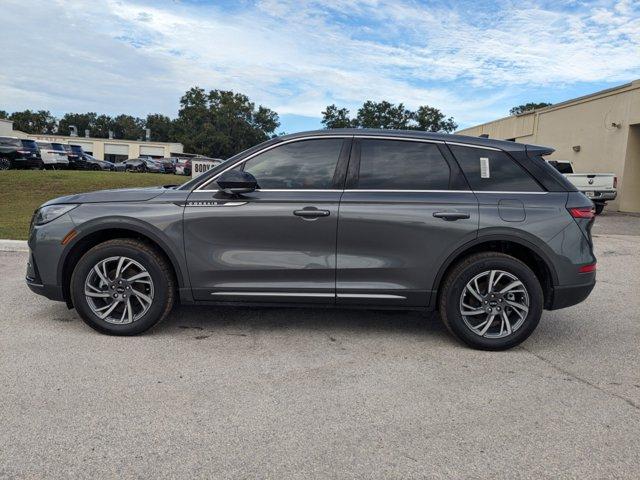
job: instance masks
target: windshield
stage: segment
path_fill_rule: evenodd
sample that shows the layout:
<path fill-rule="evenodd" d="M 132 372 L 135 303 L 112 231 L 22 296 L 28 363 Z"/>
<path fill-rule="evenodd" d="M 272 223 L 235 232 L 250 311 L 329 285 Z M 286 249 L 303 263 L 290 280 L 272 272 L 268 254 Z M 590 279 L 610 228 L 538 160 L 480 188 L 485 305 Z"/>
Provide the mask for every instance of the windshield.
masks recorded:
<path fill-rule="evenodd" d="M 34 140 L 30 140 L 22 139 L 21 141 L 23 147 L 31 149 L 36 149 L 37 147 L 36 143 Z"/>

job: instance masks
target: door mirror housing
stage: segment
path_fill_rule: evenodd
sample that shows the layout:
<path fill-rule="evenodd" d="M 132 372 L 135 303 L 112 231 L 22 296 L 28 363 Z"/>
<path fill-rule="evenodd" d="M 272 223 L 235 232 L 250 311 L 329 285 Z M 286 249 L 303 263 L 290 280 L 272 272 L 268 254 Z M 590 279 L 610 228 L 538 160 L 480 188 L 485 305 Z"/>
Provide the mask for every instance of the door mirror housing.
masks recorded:
<path fill-rule="evenodd" d="M 229 195 L 239 195 L 254 192 L 257 187 L 257 180 L 253 175 L 247 172 L 236 170 L 231 170 L 224 173 L 218 178 L 216 182 L 220 190 Z"/>

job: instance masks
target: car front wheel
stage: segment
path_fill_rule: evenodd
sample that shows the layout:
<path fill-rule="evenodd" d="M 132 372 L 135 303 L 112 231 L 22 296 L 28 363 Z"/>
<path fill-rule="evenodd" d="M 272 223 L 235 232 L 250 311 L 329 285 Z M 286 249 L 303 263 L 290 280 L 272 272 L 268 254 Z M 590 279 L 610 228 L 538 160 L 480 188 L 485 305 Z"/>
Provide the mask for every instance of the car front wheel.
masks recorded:
<path fill-rule="evenodd" d="M 502 350 L 514 347 L 528 338 L 538 324 L 543 310 L 543 293 L 539 280 L 531 269 L 521 261 L 508 255 L 496 252 L 486 252 L 469 256 L 454 267 L 445 280 L 439 301 L 439 309 L 442 320 L 450 331 L 457 337 L 471 347 L 487 350 Z"/>
<path fill-rule="evenodd" d="M 131 239 L 115 239 L 97 245 L 84 254 L 75 267 L 71 281 L 71 294 L 74 306 L 83 320 L 90 326 L 99 332 L 114 335 L 134 335 L 144 332 L 165 318 L 169 313 L 173 305 L 175 293 L 175 284 L 171 268 L 166 261 L 154 248 L 143 242 Z"/>

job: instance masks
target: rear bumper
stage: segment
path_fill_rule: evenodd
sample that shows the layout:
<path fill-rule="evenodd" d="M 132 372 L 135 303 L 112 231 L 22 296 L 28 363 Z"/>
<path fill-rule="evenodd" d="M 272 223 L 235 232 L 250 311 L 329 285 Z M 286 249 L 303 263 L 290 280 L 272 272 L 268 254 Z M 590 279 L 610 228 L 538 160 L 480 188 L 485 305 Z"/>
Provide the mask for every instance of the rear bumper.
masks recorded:
<path fill-rule="evenodd" d="M 44 164 L 41 158 L 35 157 L 27 157 L 29 158 L 20 157 L 13 160 L 14 165 L 19 167 L 30 168 L 39 168 Z"/>
<path fill-rule="evenodd" d="M 589 199 L 593 201 L 610 201 L 614 200 L 617 196 L 617 191 L 594 191 L 592 196 L 587 195 Z"/>
<path fill-rule="evenodd" d="M 550 305 L 548 306 L 548 310 L 555 310 L 572 306 L 582 302 L 588 297 L 595 286 L 595 274 L 592 280 L 588 283 L 576 285 L 558 286 L 553 287 L 552 299 Z"/>

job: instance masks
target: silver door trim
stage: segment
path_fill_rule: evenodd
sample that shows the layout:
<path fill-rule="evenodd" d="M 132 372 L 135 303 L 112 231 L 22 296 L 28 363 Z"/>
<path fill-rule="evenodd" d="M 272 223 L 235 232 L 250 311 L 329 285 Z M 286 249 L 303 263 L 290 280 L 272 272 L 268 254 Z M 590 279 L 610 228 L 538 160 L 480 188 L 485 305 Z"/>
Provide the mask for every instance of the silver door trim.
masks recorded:
<path fill-rule="evenodd" d="M 366 299 L 406 299 L 406 297 L 401 295 L 385 294 L 362 294 L 342 293 L 338 293 L 337 296 L 339 298 L 351 298 L 355 299 L 359 298 Z"/>
<path fill-rule="evenodd" d="M 330 293 L 314 293 L 292 292 L 267 292 L 245 291 L 219 291 L 217 292 L 211 292 L 211 295 L 218 296 L 251 296 L 274 297 L 311 297 L 330 298 L 334 298 L 336 294 Z"/>

